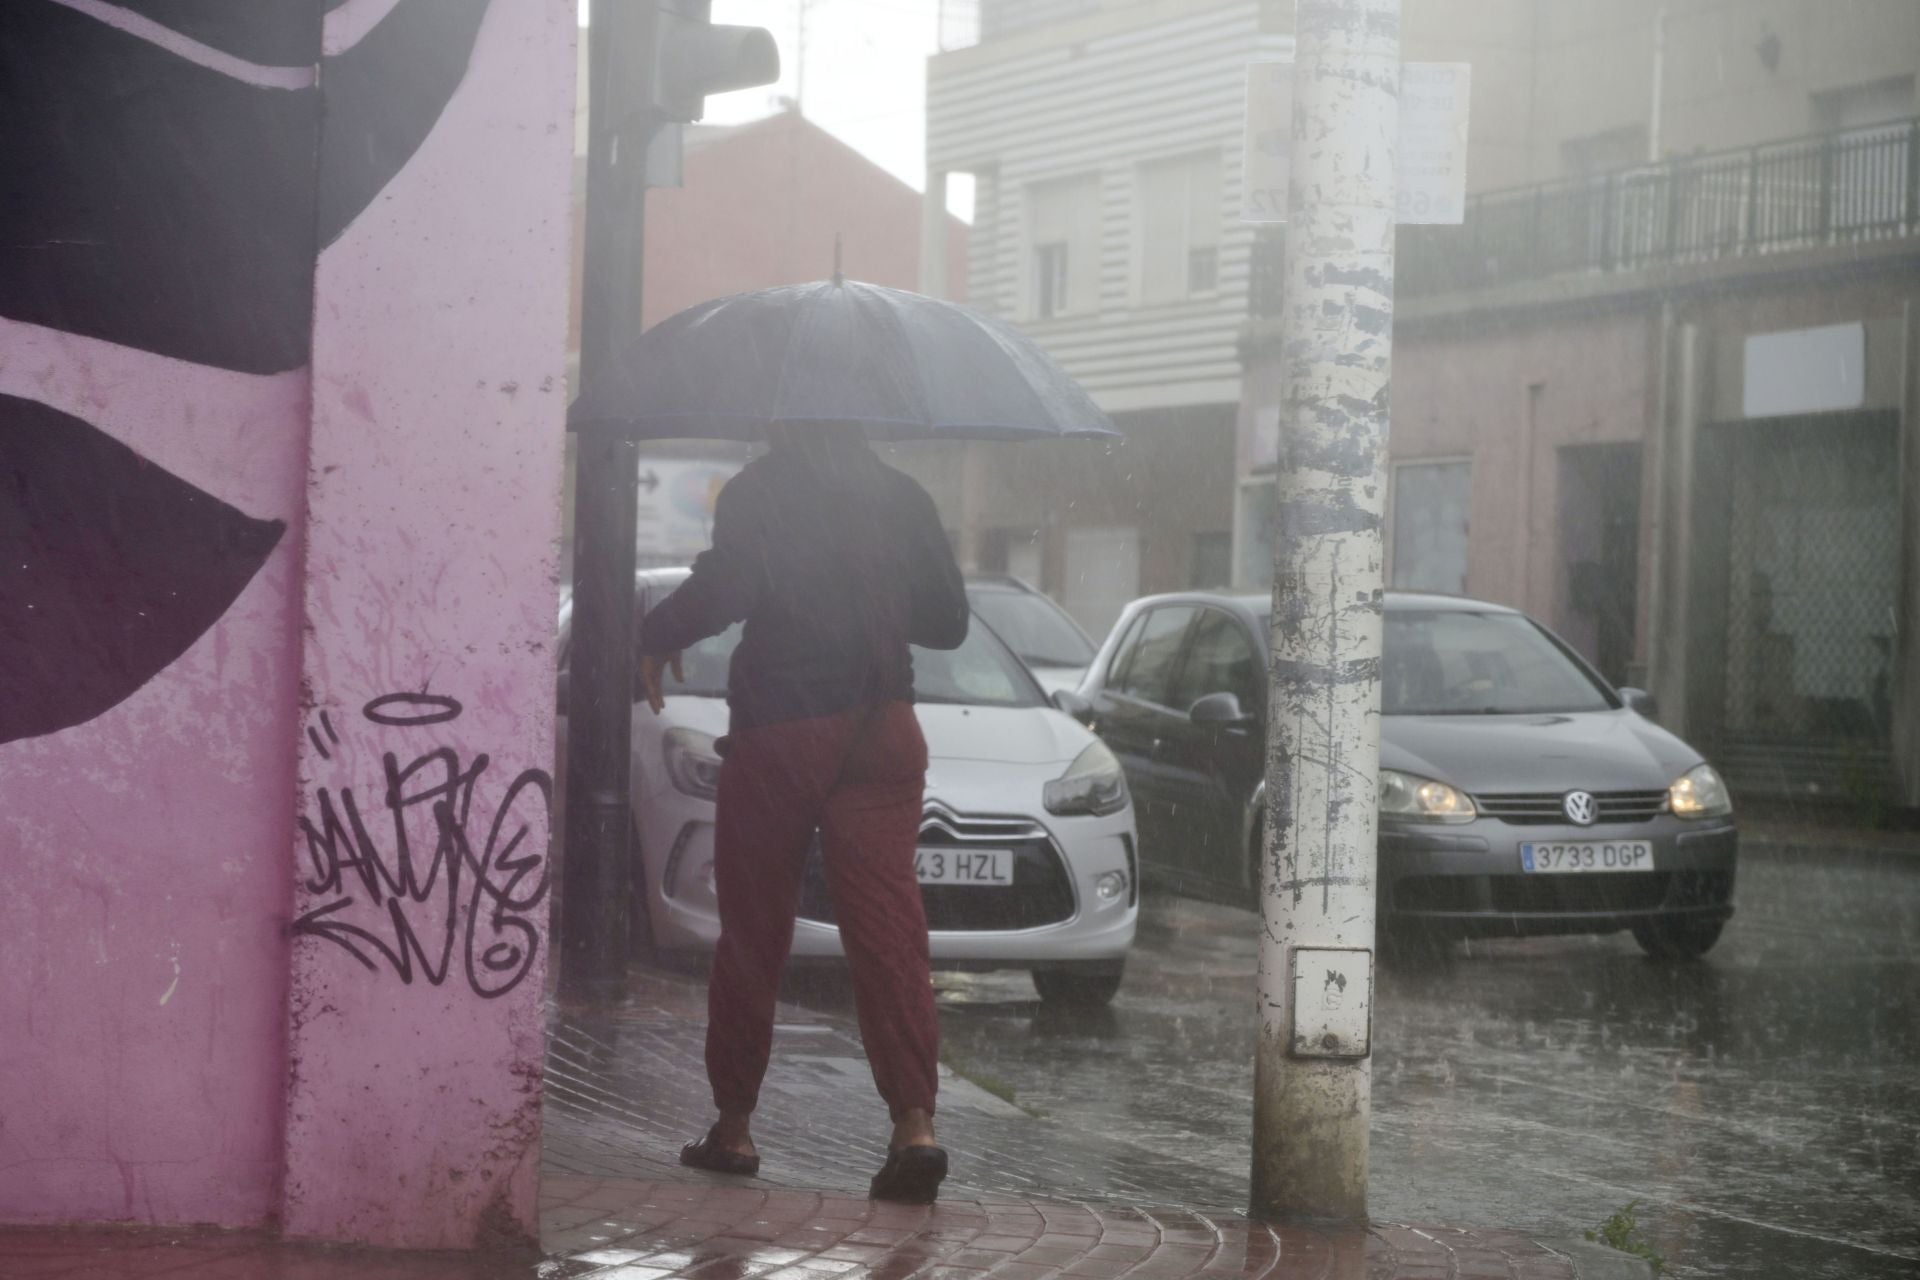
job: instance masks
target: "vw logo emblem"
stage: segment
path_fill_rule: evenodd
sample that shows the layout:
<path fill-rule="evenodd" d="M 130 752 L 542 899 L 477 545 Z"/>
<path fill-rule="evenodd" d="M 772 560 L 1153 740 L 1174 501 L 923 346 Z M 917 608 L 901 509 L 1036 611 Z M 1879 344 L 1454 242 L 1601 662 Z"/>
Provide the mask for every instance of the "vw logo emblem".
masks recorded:
<path fill-rule="evenodd" d="M 1592 826 L 1598 815 L 1598 807 L 1594 796 L 1584 791 L 1573 791 L 1566 794 L 1563 800 L 1563 811 L 1570 822 L 1580 826 Z"/>

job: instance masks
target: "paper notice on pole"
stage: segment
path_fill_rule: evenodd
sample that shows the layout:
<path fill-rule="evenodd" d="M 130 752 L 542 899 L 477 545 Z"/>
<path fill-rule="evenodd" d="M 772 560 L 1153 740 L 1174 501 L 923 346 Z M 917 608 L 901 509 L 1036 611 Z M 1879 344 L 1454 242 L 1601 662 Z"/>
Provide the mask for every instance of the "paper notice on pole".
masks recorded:
<path fill-rule="evenodd" d="M 1470 65 L 1465 63 L 1408 63 L 1403 64 L 1400 101 L 1399 155 L 1397 164 L 1398 222 L 1402 224 L 1459 225 L 1464 221 L 1469 117 Z"/>
<path fill-rule="evenodd" d="M 1398 222 L 1405 224 L 1460 224 L 1464 219 L 1471 66 L 1464 63 L 1406 63 L 1402 70 L 1398 166 Z M 1254 223 L 1286 222 L 1291 149 L 1293 62 L 1272 60 L 1248 63 L 1244 166 L 1245 190 L 1241 220 Z"/>

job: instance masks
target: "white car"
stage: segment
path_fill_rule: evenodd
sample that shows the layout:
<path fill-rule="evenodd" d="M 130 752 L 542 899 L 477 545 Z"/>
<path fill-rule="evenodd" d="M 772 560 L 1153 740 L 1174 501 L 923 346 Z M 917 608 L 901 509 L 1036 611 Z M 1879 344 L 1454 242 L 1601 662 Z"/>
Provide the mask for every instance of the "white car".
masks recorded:
<path fill-rule="evenodd" d="M 1049 597 L 1018 578 L 1007 575 L 989 575 L 967 579 L 966 591 L 976 621 L 984 621 L 1022 660 L 1048 695 L 1077 688 L 1098 647 L 1064 609 Z"/>
<path fill-rule="evenodd" d="M 1137 838 L 1131 798 L 1118 760 L 1091 732 L 1050 705 L 1034 678 L 992 630 L 975 622 L 965 643 L 953 651 L 914 650 L 916 707 L 931 757 L 917 860 L 936 970 L 1028 968 L 1043 1000 L 1103 1003 L 1117 993 L 1138 915 Z M 668 680 L 664 713 L 635 710 L 632 738 L 632 790 L 637 844 L 636 891 L 645 895 L 634 919 L 660 950 L 710 951 L 720 933 L 713 879 L 714 796 L 721 764 L 713 743 L 727 731 L 726 678 L 737 627 L 684 651 L 682 681 Z M 817 852 L 807 868 L 792 951 L 796 960 L 827 959 L 843 954 Z M 687 577 L 686 569 L 655 569 L 636 575 L 639 616 Z M 567 618 L 562 614 L 562 664 L 567 660 Z"/>

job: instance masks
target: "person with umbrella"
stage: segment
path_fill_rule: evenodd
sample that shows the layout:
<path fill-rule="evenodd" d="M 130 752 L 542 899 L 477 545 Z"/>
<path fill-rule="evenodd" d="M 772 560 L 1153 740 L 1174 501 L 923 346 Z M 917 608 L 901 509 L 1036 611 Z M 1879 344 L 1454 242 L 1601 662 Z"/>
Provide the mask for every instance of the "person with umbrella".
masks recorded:
<path fill-rule="evenodd" d="M 680 650 L 739 621 L 745 628 L 731 662 L 715 835 L 715 872 L 721 927 L 710 980 L 706 1064 L 720 1119 L 681 1152 L 685 1165 L 749 1176 L 760 1169 L 749 1126 L 770 1054 L 778 978 L 790 947 L 807 852 L 817 833 L 852 982 L 862 1039 L 893 1125 L 884 1165 L 871 1183 L 874 1198 L 931 1203 L 949 1167 L 933 1131 L 938 1043 L 925 916 L 914 866 L 928 752 L 912 707 L 912 645 L 952 650 L 965 640 L 971 615 L 962 580 L 932 500 L 914 480 L 880 461 L 868 439 L 1110 437 L 1117 434 L 1081 388 L 1022 334 L 995 318 L 922 296 L 845 280 L 719 298 L 674 316 L 644 334 L 605 392 L 575 403 L 575 424 L 647 437 L 761 439 L 771 446 L 725 485 L 716 504 L 710 545 L 681 586 L 645 616 L 636 638 L 642 695 L 657 714 Z"/>
<path fill-rule="evenodd" d="M 930 978 L 927 928 L 914 865 L 927 761 L 926 746 L 913 710 L 911 645 L 950 650 L 965 640 L 970 614 L 963 583 L 931 499 L 919 485 L 875 456 L 858 424 L 807 423 L 774 428 L 769 449 L 725 485 L 715 509 L 711 548 L 696 559 L 691 576 L 644 618 L 638 638 L 643 694 L 656 714 L 664 705 L 661 676 L 683 648 L 744 621 L 729 677 L 730 724 L 719 781 L 714 863 L 721 929 L 710 978 L 706 1064 L 720 1118 L 704 1137 L 682 1149 L 682 1163 L 726 1173 L 755 1174 L 760 1163 L 748 1128 L 771 1047 L 778 979 L 791 944 L 805 861 L 816 831 L 853 986 L 862 1041 L 894 1125 L 884 1166 L 872 1181 L 874 1198 L 930 1203 L 947 1171 L 947 1155 L 934 1138 L 938 1031 Z"/>

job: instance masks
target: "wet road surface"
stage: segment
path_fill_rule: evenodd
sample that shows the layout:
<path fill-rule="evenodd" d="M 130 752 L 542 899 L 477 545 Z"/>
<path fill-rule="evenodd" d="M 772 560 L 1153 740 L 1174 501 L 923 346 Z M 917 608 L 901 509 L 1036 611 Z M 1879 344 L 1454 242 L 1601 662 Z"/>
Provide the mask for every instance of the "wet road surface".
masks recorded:
<path fill-rule="evenodd" d="M 1718 948 L 1697 965 L 1648 962 L 1628 936 L 1483 942 L 1459 947 L 1440 965 L 1381 972 L 1376 1012 L 1371 1207 L 1374 1218 L 1497 1225 L 1543 1236 L 1572 1236 L 1636 1199 L 1642 1230 L 1682 1276 L 1913 1277 L 1920 1265 L 1920 860 L 1809 861 L 1744 856 L 1734 919 Z M 1181 1199 L 1236 1207 L 1245 1202 L 1254 1021 L 1255 928 L 1251 913 L 1152 893 L 1126 983 L 1111 1010 L 1077 1014 L 1040 1007 L 1023 974 L 941 975 L 944 1054 L 957 1068 L 1065 1129 L 1118 1136 L 1192 1170 Z"/>

